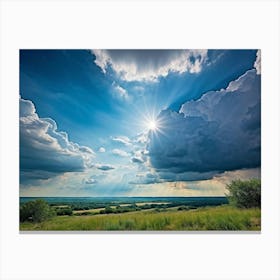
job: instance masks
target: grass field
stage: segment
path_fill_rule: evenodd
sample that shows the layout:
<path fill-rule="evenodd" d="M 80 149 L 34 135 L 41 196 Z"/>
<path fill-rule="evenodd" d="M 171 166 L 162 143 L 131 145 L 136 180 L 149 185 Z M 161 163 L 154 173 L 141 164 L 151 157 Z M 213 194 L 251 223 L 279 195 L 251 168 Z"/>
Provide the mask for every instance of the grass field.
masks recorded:
<path fill-rule="evenodd" d="M 20 230 L 59 230 L 63 231 L 72 230 L 123 230 L 127 231 L 134 230 L 147 230 L 151 231 L 156 230 L 207 230 L 261 230 L 261 212 L 259 208 L 247 209 L 239 209 L 226 205 L 213 207 L 203 207 L 195 210 L 179 211 L 175 209 L 162 212 L 157 212 L 153 210 L 149 211 L 142 211 L 117 214 L 113 214 L 89 216 L 58 216 L 42 223 L 37 223 L 25 222 L 20 224 Z"/>

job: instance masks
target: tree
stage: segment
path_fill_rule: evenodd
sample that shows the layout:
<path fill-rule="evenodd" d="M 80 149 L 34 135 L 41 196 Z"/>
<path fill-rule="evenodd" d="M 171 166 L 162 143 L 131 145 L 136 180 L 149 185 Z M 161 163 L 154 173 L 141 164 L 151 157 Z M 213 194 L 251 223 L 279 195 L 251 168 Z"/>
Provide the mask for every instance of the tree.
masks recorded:
<path fill-rule="evenodd" d="M 50 218 L 56 215 L 56 213 L 54 209 L 48 205 L 48 203 L 43 200 L 38 200 L 30 201 L 24 204 L 20 207 L 20 221 L 22 222 L 24 221 L 41 222 Z"/>
<path fill-rule="evenodd" d="M 227 196 L 229 200 L 230 204 L 240 208 L 247 208 L 256 207 L 260 208 L 261 206 L 261 181 L 258 179 L 251 179 L 246 181 L 236 180 L 233 181 L 229 184 L 226 187 L 229 192 Z"/>
<path fill-rule="evenodd" d="M 110 206 L 106 206 L 105 211 L 106 214 L 109 214 L 114 212 L 114 211 Z"/>

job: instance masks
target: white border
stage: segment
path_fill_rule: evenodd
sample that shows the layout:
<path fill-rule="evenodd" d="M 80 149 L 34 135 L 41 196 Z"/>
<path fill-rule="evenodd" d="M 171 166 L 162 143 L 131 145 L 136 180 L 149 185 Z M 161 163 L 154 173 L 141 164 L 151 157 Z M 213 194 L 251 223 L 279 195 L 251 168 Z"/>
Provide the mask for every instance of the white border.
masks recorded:
<path fill-rule="evenodd" d="M 7 279 L 158 279 L 279 279 L 279 240 L 280 236 L 279 227 L 279 142 L 279 76 L 279 1 L 273 1 L 151 1 L 135 2 L 105 1 L 101 2 L 93 1 L 7 1 L 1 1 L 1 119 L 1 205 L 1 256 L 0 279 Z M 63 234 L 19 234 L 18 225 L 18 48 L 101 48 L 262 48 L 262 234 L 144 234 L 108 234 L 67 235 Z"/>

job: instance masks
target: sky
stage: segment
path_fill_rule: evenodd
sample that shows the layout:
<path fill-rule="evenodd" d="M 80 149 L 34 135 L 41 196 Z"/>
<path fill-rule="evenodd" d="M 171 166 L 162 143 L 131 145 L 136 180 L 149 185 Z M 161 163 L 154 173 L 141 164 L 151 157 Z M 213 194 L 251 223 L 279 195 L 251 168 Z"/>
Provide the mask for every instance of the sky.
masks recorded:
<path fill-rule="evenodd" d="M 240 179 L 260 178 L 261 154 L 261 50 L 209 50 L 203 49 L 183 50 L 104 50 L 20 50 L 19 132 L 20 136 L 20 196 L 223 196 L 226 192 L 226 185 L 233 180 Z"/>

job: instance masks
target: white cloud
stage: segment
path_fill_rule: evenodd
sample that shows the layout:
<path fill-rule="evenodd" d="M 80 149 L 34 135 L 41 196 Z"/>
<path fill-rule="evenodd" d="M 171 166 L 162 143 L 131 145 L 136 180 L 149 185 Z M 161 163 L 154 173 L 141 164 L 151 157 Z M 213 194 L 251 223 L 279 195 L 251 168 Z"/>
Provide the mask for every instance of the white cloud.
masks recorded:
<path fill-rule="evenodd" d="M 256 54 L 256 60 L 254 64 L 255 69 L 256 67 L 257 73 L 257 74 L 261 74 L 261 50 L 258 50 Z"/>
<path fill-rule="evenodd" d="M 148 159 L 147 155 L 148 151 L 147 152 L 144 148 L 144 150 L 137 150 L 133 151 L 133 155 L 131 159 L 131 162 L 141 164 L 146 163 L 144 164 L 148 163 Z"/>
<path fill-rule="evenodd" d="M 104 73 L 106 73 L 107 63 L 108 63 L 110 59 L 106 52 L 102 50 L 97 49 L 92 51 L 96 57 L 95 61 L 96 65 L 97 65 L 101 68 Z"/>
<path fill-rule="evenodd" d="M 115 84 L 115 81 L 113 84 L 115 90 L 117 94 L 117 97 L 123 99 L 128 99 L 129 97 L 127 90 L 122 87 L 119 85 Z"/>
<path fill-rule="evenodd" d="M 171 73 L 176 73 L 181 74 L 186 72 L 193 73 L 199 73 L 207 60 L 207 50 L 94 50 L 92 51 L 95 56 L 95 62 L 102 70 L 106 74 L 108 69 L 112 69 L 117 75 L 121 79 L 125 81 L 136 81 L 157 82 L 159 77 L 165 77 Z"/>
<path fill-rule="evenodd" d="M 89 178 L 85 180 L 85 184 L 95 184 L 98 182 L 93 178 Z"/>
<path fill-rule="evenodd" d="M 20 99 L 20 164 L 21 182 L 32 180 L 48 179 L 53 176 L 67 172 L 78 172 L 83 171 L 91 165 L 95 154 L 91 148 L 69 141 L 67 133 L 57 130 L 57 126 L 55 121 L 49 118 L 40 118 L 36 112 L 34 104 L 28 100 Z"/>
<path fill-rule="evenodd" d="M 93 150 L 91 148 L 84 146 L 80 146 L 78 147 L 79 151 L 84 152 L 82 153 L 94 154 Z"/>
<path fill-rule="evenodd" d="M 103 147 L 100 147 L 98 151 L 101 153 L 105 153 L 106 151 L 107 150 Z"/>
<path fill-rule="evenodd" d="M 112 140 L 119 143 L 123 144 L 127 146 L 131 145 L 131 140 L 126 136 L 118 136 L 116 137 L 112 137 Z"/>
<path fill-rule="evenodd" d="M 112 152 L 113 154 L 119 156 L 124 157 L 128 157 L 129 155 L 127 152 L 119 149 L 113 149 Z"/>
<path fill-rule="evenodd" d="M 135 143 L 143 144 L 147 143 L 148 139 L 148 133 L 144 132 L 145 133 L 141 133 L 136 136 L 136 138 L 132 141 Z"/>

